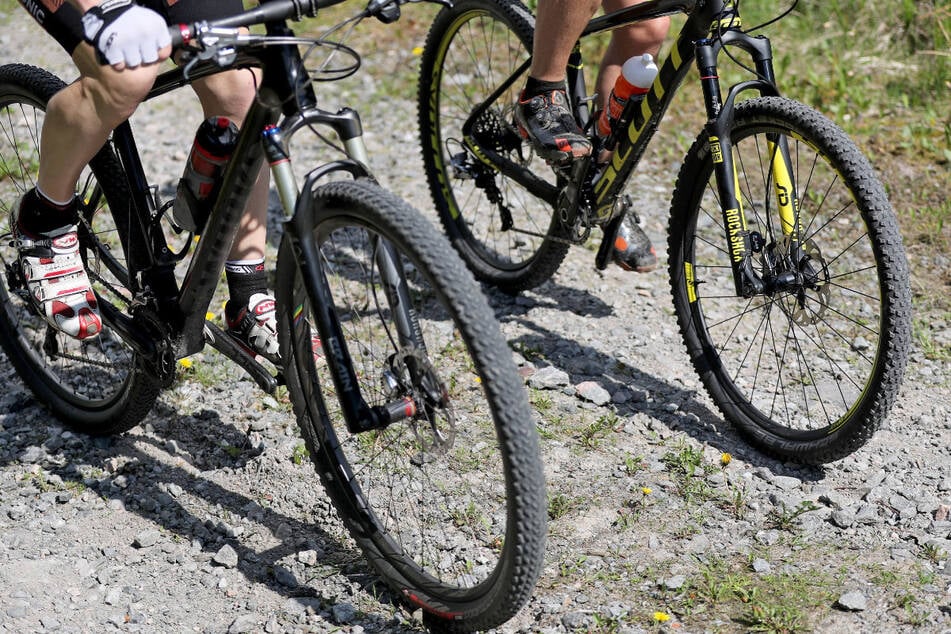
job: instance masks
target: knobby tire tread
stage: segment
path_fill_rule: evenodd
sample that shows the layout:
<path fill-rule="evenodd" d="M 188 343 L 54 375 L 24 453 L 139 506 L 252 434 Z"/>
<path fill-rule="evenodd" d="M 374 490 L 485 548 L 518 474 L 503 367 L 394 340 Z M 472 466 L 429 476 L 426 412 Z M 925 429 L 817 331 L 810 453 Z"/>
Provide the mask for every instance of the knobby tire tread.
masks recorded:
<path fill-rule="evenodd" d="M 435 18 L 427 36 L 421 57 L 418 91 L 418 111 L 424 169 L 431 194 L 441 222 L 451 242 L 476 278 L 507 293 L 514 294 L 537 287 L 548 280 L 558 269 L 567 255 L 570 245 L 563 241 L 546 238 L 536 252 L 522 267 L 510 270 L 497 268 L 479 256 L 477 239 L 465 225 L 465 218 L 473 213 L 496 214 L 494 206 L 477 209 L 459 209 L 450 184 L 453 177 L 442 156 L 444 139 L 439 139 L 438 108 L 434 110 L 434 95 L 440 94 L 439 80 L 443 71 L 439 57 L 447 38 L 457 34 L 448 32 L 459 17 L 471 13 L 484 13 L 508 27 L 524 45 L 527 52 L 531 52 L 534 33 L 534 17 L 520 0 L 461 0 L 449 8 L 444 8 Z M 566 233 L 553 208 L 549 236 L 564 237 Z M 484 92 L 490 92 L 495 86 L 489 86 Z M 453 210 L 459 213 L 453 218 Z"/>
<path fill-rule="evenodd" d="M 497 572 L 502 581 L 467 605 L 453 607 L 465 611 L 465 620 L 449 621 L 427 612 L 424 618 L 433 631 L 474 631 L 494 627 L 508 620 L 528 601 L 541 568 L 546 530 L 544 479 L 539 457 L 539 448 L 528 404 L 508 349 L 493 314 L 479 288 L 443 236 L 416 211 L 396 197 L 367 180 L 330 182 L 315 190 L 321 217 L 358 217 L 393 242 L 399 252 L 408 253 L 415 265 L 423 271 L 457 315 L 456 326 L 464 331 L 473 361 L 478 364 L 488 399 L 498 417 L 496 427 L 503 463 L 508 469 L 506 493 L 510 501 L 509 514 L 512 532 L 508 535 Z M 328 478 L 325 469 L 337 465 L 321 465 L 318 455 L 327 455 L 321 449 L 320 416 L 326 416 L 326 408 L 320 403 L 306 403 L 294 362 L 288 362 L 286 371 L 289 393 L 307 445 L 320 477 L 342 519 L 370 562 L 399 597 L 409 584 L 397 568 L 381 556 L 372 536 L 367 534 L 359 516 L 349 515 L 344 491 L 336 478 Z M 278 280 L 290 285 L 291 249 L 282 249 Z M 309 355 L 311 350 L 292 350 L 285 324 L 281 324 L 282 353 Z M 287 288 L 280 296 L 290 296 Z"/>
<path fill-rule="evenodd" d="M 739 103 L 735 112 L 736 128 L 761 123 L 781 126 L 802 137 L 821 152 L 849 184 L 867 226 L 879 267 L 883 308 L 880 355 L 870 377 L 868 393 L 863 402 L 838 429 L 818 440 L 802 441 L 771 433 L 738 411 L 720 388 L 720 381 L 698 338 L 684 286 L 684 234 L 700 200 L 697 188 L 706 186 L 703 167 L 709 159 L 708 136 L 702 132 L 688 152 L 678 176 L 672 200 L 668 243 L 669 271 L 676 315 L 692 362 L 722 414 L 758 449 L 782 459 L 818 465 L 835 461 L 853 453 L 867 443 L 882 424 L 898 395 L 911 344 L 911 298 L 909 288 L 909 269 L 897 222 L 881 184 L 868 160 L 841 129 L 820 113 L 800 103 L 781 97 L 760 97 Z"/>

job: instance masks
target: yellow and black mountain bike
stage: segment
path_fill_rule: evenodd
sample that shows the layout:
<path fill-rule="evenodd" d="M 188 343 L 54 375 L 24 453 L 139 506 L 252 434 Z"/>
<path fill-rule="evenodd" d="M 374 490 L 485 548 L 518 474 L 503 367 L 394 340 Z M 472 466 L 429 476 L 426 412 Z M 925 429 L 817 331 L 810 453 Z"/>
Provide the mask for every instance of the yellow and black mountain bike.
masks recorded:
<path fill-rule="evenodd" d="M 644 100 L 628 102 L 609 138 L 614 153 L 606 164 L 597 161 L 605 142 L 596 135 L 589 109 L 580 46 L 575 49 L 567 69 L 569 98 L 578 124 L 590 134 L 595 150 L 591 157 L 553 171 L 519 134 L 513 112 L 530 63 L 534 18 L 519 0 L 460 0 L 437 15 L 422 55 L 419 106 L 424 161 L 431 190 L 445 230 L 477 278 L 513 293 L 545 282 L 558 268 L 571 245 L 583 243 L 596 226 L 604 233 L 595 264 L 604 269 L 621 220 L 632 206 L 624 191 L 671 101 L 695 64 L 707 121 L 683 161 L 673 194 L 669 219 L 668 264 L 675 311 L 692 363 L 722 413 L 757 447 L 782 458 L 811 464 L 837 460 L 862 446 L 883 421 L 899 390 L 910 345 L 910 296 L 908 267 L 895 216 L 874 170 L 846 134 L 819 112 L 779 94 L 769 40 L 743 29 L 738 1 L 652 0 L 590 21 L 581 40 L 639 21 L 682 12 L 687 17 Z M 722 89 L 717 66 L 722 56 L 750 58 L 749 79 Z"/>

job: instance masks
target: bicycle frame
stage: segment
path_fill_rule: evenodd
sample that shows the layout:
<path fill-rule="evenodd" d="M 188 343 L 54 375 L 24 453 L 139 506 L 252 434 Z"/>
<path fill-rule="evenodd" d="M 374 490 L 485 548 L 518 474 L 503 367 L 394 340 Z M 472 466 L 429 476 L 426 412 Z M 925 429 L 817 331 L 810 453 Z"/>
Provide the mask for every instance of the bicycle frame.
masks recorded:
<path fill-rule="evenodd" d="M 131 205 L 126 215 L 112 210 L 126 245 L 146 246 L 142 254 L 130 250 L 127 281 L 141 307 L 133 309 L 131 318 L 106 302 L 99 302 L 109 323 L 166 382 L 174 378 L 174 361 L 202 350 L 206 341 L 248 372 L 266 392 L 273 392 L 280 380 L 230 340 L 226 334 L 205 319 L 253 185 L 264 161 L 268 160 L 284 209 L 284 223 L 314 311 L 316 324 L 345 418 L 353 433 L 379 428 L 415 414 L 415 405 L 401 401 L 371 408 L 363 398 L 334 307 L 333 298 L 312 229 L 321 212 L 311 196 L 298 194 L 311 191 L 319 178 L 341 170 L 355 177 L 371 177 L 358 113 L 348 108 L 335 113 L 318 109 L 311 84 L 293 81 L 304 69 L 297 45 L 261 47 L 253 56 L 243 55 L 232 68 L 254 66 L 263 68 L 257 98 L 248 111 L 201 239 L 196 245 L 180 288 L 173 269 L 182 255 L 172 253 L 160 224 L 161 215 L 144 172 L 128 121 L 113 131 L 112 145 L 128 176 Z M 303 191 L 298 189 L 283 140 L 302 127 L 316 124 L 331 127 L 343 143 L 350 159 L 332 162 L 312 170 L 306 177 Z M 375 254 L 383 285 L 396 306 L 410 306 L 408 286 L 391 248 L 381 239 Z M 180 67 L 159 75 L 146 101 L 223 70 L 213 62 L 204 60 L 188 71 Z M 402 345 L 422 347 L 415 316 L 409 311 L 397 321 L 398 337 Z M 214 26 L 247 26 L 258 22 L 261 9 L 272 10 L 278 3 L 273 3 L 220 22 Z M 266 23 L 268 36 L 293 36 L 282 19 Z M 155 320 L 165 327 L 157 333 Z M 148 318 L 150 309 L 158 320 Z"/>

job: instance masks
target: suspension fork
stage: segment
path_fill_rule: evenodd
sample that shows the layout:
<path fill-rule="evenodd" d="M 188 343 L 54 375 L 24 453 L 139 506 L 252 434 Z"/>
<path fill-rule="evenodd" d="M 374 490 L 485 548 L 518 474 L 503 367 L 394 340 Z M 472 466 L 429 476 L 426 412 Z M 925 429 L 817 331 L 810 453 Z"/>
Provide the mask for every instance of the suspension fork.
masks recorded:
<path fill-rule="evenodd" d="M 274 181 L 285 211 L 287 233 L 312 307 L 318 333 L 349 431 L 355 433 L 381 428 L 416 414 L 416 403 L 402 400 L 371 407 L 361 393 L 351 354 L 348 349 L 339 317 L 334 309 L 334 297 L 313 231 L 321 212 L 310 195 L 319 180 L 332 172 L 345 171 L 355 178 L 371 176 L 366 168 L 367 152 L 362 140 L 362 129 L 356 112 L 348 109 L 332 114 L 314 108 L 285 122 L 283 130 L 273 125 L 263 131 L 265 153 L 270 164 Z M 284 131 L 291 133 L 301 126 L 317 122 L 329 125 L 337 131 L 352 158 L 333 162 L 314 169 L 307 175 L 302 189 L 298 189 L 283 139 Z M 399 303 L 393 306 L 410 306 L 408 291 L 402 273 L 392 262 L 392 247 L 384 240 L 379 240 L 374 249 L 387 292 L 392 288 L 399 288 Z M 420 341 L 418 320 L 397 309 L 398 316 L 405 320 L 399 326 L 401 341 L 405 332 L 414 328 L 414 341 Z M 387 262 L 385 269 L 380 262 Z"/>
<path fill-rule="evenodd" d="M 762 248 L 760 244 L 755 245 L 748 227 L 739 184 L 739 174 L 734 157 L 731 135 L 736 96 L 746 90 L 756 90 L 762 95 L 779 96 L 774 81 L 769 41 L 764 38 L 753 38 L 738 30 L 728 30 L 715 41 L 707 39 L 697 41 L 696 58 L 699 71 L 708 121 L 706 125 L 728 251 L 730 255 L 736 292 L 739 296 L 748 297 L 770 290 L 773 281 L 764 281 L 753 268 L 753 251 Z M 770 157 L 770 173 L 776 198 L 780 222 L 784 235 L 791 235 L 798 230 L 798 205 L 792 180 L 792 166 L 785 137 L 771 134 L 768 138 Z M 731 88 L 725 100 L 721 95 L 716 59 L 721 46 L 734 44 L 752 54 L 759 79 L 739 83 Z"/>
<path fill-rule="evenodd" d="M 767 140 L 770 157 L 770 171 L 776 197 L 778 213 L 782 234 L 790 238 L 794 249 L 798 249 L 803 230 L 800 224 L 800 203 L 794 178 L 794 171 L 787 136 L 769 133 Z M 769 40 L 765 38 L 757 38 L 751 42 L 757 45 L 752 49 L 756 72 L 759 76 L 772 85 L 776 85 Z M 731 41 L 735 36 L 726 40 Z"/>

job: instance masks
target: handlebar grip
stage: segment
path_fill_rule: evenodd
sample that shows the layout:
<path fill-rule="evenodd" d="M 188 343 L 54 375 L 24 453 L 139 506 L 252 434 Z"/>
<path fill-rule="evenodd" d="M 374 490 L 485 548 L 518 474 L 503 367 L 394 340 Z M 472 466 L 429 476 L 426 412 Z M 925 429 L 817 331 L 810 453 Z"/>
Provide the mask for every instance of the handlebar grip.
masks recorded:
<path fill-rule="evenodd" d="M 347 0 L 262 0 L 260 5 L 256 7 L 231 16 L 209 22 L 210 26 L 227 28 L 246 27 L 269 22 L 287 20 L 298 20 L 304 17 L 316 17 L 318 10 L 339 4 Z M 169 25 L 169 31 L 173 48 L 179 48 L 188 43 L 194 35 L 194 25 L 185 24 Z"/>
<path fill-rule="evenodd" d="M 176 49 L 188 44 L 193 35 L 191 26 L 186 24 L 173 24 L 168 27 L 172 48 Z"/>

